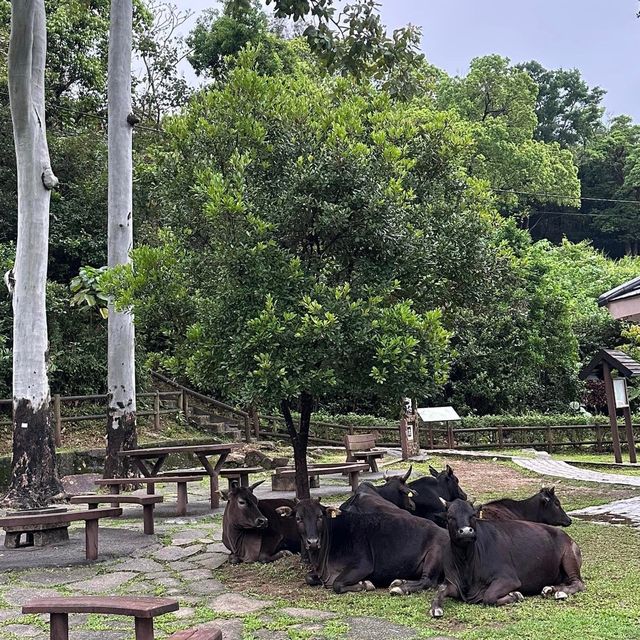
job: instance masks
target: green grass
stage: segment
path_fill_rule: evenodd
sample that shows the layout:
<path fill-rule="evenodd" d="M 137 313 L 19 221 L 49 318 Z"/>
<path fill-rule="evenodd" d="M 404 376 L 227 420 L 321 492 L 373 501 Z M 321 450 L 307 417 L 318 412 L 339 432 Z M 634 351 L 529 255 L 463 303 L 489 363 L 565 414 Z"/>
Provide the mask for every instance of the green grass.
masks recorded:
<path fill-rule="evenodd" d="M 583 577 L 587 585 L 587 591 L 560 602 L 544 600 L 540 597 L 527 598 L 523 603 L 500 608 L 470 605 L 447 599 L 444 619 L 432 620 L 428 612 L 434 591 L 404 597 L 390 597 L 383 589 L 372 593 L 335 594 L 328 590 L 301 586 L 292 590 L 291 585 L 302 581 L 304 570 L 297 559 L 277 563 L 223 571 L 223 578 L 243 570 L 251 573 L 254 579 L 246 592 L 265 597 L 262 584 L 268 584 L 271 591 L 280 585 L 287 595 L 278 601 L 278 606 L 269 611 L 271 623 L 267 624 L 257 617 L 249 620 L 248 633 L 258 629 L 285 630 L 301 621 L 293 621 L 278 613 L 278 608 L 288 606 L 311 607 L 334 612 L 341 616 L 373 616 L 411 627 L 422 637 L 454 636 L 460 640 L 511 639 L 532 640 L 628 640 L 640 637 L 640 535 L 635 529 L 576 522 L 569 531 L 581 547 L 583 554 Z M 335 638 L 343 637 L 337 625 Z M 305 637 L 288 634 L 291 639 Z"/>

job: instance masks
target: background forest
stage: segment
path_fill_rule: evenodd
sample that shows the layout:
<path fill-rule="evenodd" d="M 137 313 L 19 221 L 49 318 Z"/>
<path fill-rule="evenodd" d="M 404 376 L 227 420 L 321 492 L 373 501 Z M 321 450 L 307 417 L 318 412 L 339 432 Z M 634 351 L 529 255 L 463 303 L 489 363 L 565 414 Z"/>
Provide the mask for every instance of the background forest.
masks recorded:
<path fill-rule="evenodd" d="M 153 367 L 223 400 L 271 409 L 283 398 L 312 396 L 315 406 L 334 413 L 358 412 L 396 415 L 399 395 L 417 390 L 420 404 L 452 404 L 462 413 L 474 414 L 564 410 L 583 395 L 576 373 L 600 346 L 640 348 L 640 335 L 597 307 L 597 295 L 640 274 L 640 127 L 623 115 L 605 121 L 601 88 L 587 86 L 577 70 L 547 70 L 535 61 L 515 66 L 497 55 L 474 59 L 466 77 L 450 77 L 417 54 L 417 33 L 407 30 L 382 56 L 354 55 L 348 36 L 327 43 L 327 34 L 266 16 L 257 2 L 229 0 L 202 16 L 184 43 L 175 34 L 186 17 L 168 5 L 137 3 L 134 29 L 139 72 L 135 79 L 135 112 L 141 120 L 134 139 L 134 268 L 106 272 L 106 79 L 108 0 L 58 0 L 48 2 L 47 112 L 51 157 L 61 187 L 52 195 L 48 301 L 51 386 L 56 393 L 103 393 L 106 380 L 106 294 L 135 309 L 140 384 Z M 0 264 L 3 273 L 12 265 L 16 230 L 16 176 L 4 57 L 0 63 Z M 11 304 L 7 291 L 0 293 L 0 398 L 11 394 Z M 175 68 L 185 56 L 205 84 L 191 89 Z M 10 2 L 0 0 L 0 51 L 8 48 Z"/>

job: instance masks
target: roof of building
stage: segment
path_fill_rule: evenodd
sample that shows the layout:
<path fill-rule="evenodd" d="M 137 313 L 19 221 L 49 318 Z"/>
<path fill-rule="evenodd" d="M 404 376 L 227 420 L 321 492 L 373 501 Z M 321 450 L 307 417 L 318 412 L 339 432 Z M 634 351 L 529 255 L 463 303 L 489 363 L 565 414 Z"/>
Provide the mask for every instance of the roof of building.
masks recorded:
<path fill-rule="evenodd" d="M 605 306 L 611 302 L 622 298 L 640 295 L 640 277 L 637 277 L 624 283 L 599 296 L 598 301 L 598 306 Z"/>
<path fill-rule="evenodd" d="M 616 370 L 625 377 L 629 377 L 640 376 L 640 364 L 622 351 L 607 349 L 601 349 L 591 362 L 582 369 L 579 375 L 580 379 L 585 379 L 591 375 L 597 375 L 602 378 L 603 372 L 603 363 L 606 362 L 610 368 Z"/>

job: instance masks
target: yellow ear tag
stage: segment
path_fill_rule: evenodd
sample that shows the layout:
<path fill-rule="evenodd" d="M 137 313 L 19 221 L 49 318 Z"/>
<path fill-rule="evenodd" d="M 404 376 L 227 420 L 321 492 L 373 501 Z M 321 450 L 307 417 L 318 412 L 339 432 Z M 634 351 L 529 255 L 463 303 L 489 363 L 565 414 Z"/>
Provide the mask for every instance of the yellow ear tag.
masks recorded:
<path fill-rule="evenodd" d="M 409 496 L 407 497 L 413 497 L 414 495 L 415 494 L 411 491 L 409 491 L 407 495 Z"/>
<path fill-rule="evenodd" d="M 334 511 L 329 512 L 331 513 L 331 518 L 336 518 L 337 516 L 336 512 Z"/>
<path fill-rule="evenodd" d="M 479 519 L 483 519 L 483 510 L 481 509 L 478 515 Z"/>

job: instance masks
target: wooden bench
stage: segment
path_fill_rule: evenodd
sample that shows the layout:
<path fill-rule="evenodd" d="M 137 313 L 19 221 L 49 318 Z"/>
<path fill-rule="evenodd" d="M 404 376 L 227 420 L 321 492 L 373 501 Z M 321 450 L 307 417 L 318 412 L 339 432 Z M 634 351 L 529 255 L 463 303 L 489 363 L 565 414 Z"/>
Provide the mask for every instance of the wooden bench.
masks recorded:
<path fill-rule="evenodd" d="M 115 494 L 111 495 L 99 494 L 89 494 L 73 496 L 69 499 L 71 504 L 88 504 L 89 510 L 96 509 L 100 503 L 111 503 L 112 505 L 129 504 L 141 505 L 143 508 L 143 529 L 145 534 L 150 535 L 154 533 L 154 505 L 163 501 L 163 497 L 158 495 L 125 495 Z"/>
<path fill-rule="evenodd" d="M 199 475 L 151 477 L 135 478 L 114 478 L 100 479 L 93 481 L 100 486 L 107 486 L 112 494 L 120 495 L 120 486 L 140 484 L 147 484 L 147 494 L 151 495 L 155 495 L 155 484 L 160 484 L 177 483 L 177 502 L 176 515 L 181 516 L 186 515 L 188 499 L 187 490 L 187 483 L 192 482 L 200 482 L 204 477 L 203 473 Z"/>
<path fill-rule="evenodd" d="M 87 560 L 96 560 L 98 556 L 98 521 L 102 518 L 116 518 L 122 514 L 122 508 L 97 508 L 86 511 L 72 511 L 42 515 L 14 515 L 0 518 L 0 527 L 9 527 L 14 529 L 13 533 L 19 536 L 23 533 L 28 533 L 33 530 L 29 527 L 64 522 L 85 521 L 85 552 Z"/>
<path fill-rule="evenodd" d="M 360 472 L 368 470 L 369 465 L 364 463 L 348 463 L 344 464 L 310 465 L 308 468 L 309 479 L 323 475 L 330 475 L 339 474 L 348 475 L 352 491 L 355 492 L 359 484 L 359 476 Z M 290 467 L 278 467 L 272 477 L 272 491 L 295 490 L 295 469 Z M 318 482 L 315 487 L 319 486 Z"/>
<path fill-rule="evenodd" d="M 121 615 L 135 617 L 135 640 L 154 640 L 154 617 L 179 610 L 178 600 L 167 598 L 147 597 L 81 596 L 79 597 L 61 597 L 39 598 L 30 601 L 23 605 L 22 614 L 50 614 L 50 640 L 69 640 L 69 628 L 68 615 L 74 613 L 89 614 Z M 222 640 L 222 633 L 217 627 L 207 629 L 192 629 L 175 633 L 167 640 Z"/>
<path fill-rule="evenodd" d="M 356 462 L 363 459 L 369 466 L 372 472 L 378 472 L 377 458 L 384 458 L 384 451 L 375 449 L 375 436 L 372 434 L 359 434 L 355 435 L 345 435 L 343 440 L 347 455 L 346 462 Z"/>

